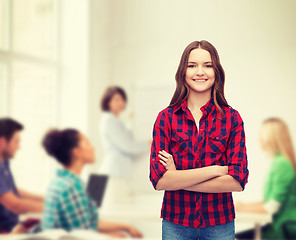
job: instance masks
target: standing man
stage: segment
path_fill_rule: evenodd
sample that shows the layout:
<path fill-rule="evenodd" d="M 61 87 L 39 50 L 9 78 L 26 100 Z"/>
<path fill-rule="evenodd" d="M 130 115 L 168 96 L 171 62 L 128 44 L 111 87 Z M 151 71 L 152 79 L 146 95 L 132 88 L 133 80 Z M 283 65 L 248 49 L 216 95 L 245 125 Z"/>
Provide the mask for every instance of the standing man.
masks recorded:
<path fill-rule="evenodd" d="M 12 174 L 10 170 L 10 159 L 12 159 L 19 148 L 20 142 L 20 133 L 23 129 L 23 125 L 10 118 L 0 118 L 0 233 L 9 232 L 17 225 L 18 221 L 18 215 L 23 214 L 29 212 L 43 212 L 44 198 L 27 192 L 16 187 Z"/>

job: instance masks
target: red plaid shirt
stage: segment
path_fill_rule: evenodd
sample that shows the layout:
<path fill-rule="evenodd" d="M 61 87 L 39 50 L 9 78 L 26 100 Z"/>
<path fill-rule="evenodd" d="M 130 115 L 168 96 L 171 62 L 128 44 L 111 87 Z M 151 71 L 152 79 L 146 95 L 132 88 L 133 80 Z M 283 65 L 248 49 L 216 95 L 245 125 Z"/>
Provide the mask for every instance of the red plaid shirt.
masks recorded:
<path fill-rule="evenodd" d="M 161 150 L 164 150 L 173 156 L 177 170 L 182 170 L 198 168 L 214 165 L 229 166 L 229 174 L 239 182 L 243 189 L 248 179 L 249 172 L 247 166 L 247 159 L 245 141 L 244 123 L 238 111 L 232 108 L 221 106 L 225 114 L 225 119 L 221 120 L 222 116 L 215 104 L 212 97 L 201 109 L 203 115 L 200 120 L 198 130 L 191 112 L 187 106 L 187 100 L 185 100 L 178 106 L 162 110 L 158 115 L 153 128 L 153 140 L 151 148 L 150 163 L 150 172 L 149 177 L 155 190 L 158 181 L 167 170 L 161 163 L 157 153 Z M 232 196 L 232 192 L 222 193 L 205 193 L 183 190 L 177 190 L 175 191 L 165 191 L 161 211 L 161 217 L 177 224 L 202 228 L 203 227 L 226 223 L 235 219 L 235 213 Z"/>

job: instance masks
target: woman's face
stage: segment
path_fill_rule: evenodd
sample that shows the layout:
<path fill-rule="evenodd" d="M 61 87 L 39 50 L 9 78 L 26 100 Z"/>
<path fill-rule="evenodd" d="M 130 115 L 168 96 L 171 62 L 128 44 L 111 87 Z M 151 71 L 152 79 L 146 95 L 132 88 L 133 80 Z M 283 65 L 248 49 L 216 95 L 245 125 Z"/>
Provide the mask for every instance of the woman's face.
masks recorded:
<path fill-rule="evenodd" d="M 192 50 L 189 55 L 187 68 L 186 73 L 186 82 L 190 88 L 190 90 L 200 93 L 204 93 L 211 90 L 215 80 L 215 75 L 213 65 L 211 59 L 210 53 L 206 50 L 199 48 Z"/>
<path fill-rule="evenodd" d="M 86 136 L 81 133 L 80 132 L 79 137 L 80 139 L 78 147 L 75 148 L 74 153 L 77 156 L 75 157 L 81 159 L 86 163 L 94 163 L 95 161 L 95 153 L 94 148 L 90 143 Z"/>
<path fill-rule="evenodd" d="M 117 115 L 118 114 L 125 109 L 126 103 L 121 94 L 117 93 L 115 93 L 111 99 L 109 103 L 109 108 L 111 112 Z"/>
<path fill-rule="evenodd" d="M 4 146 L 3 153 L 4 158 L 13 158 L 15 155 L 17 151 L 20 147 L 20 131 L 16 131 L 12 136 L 12 137 L 8 142 L 4 137 L 2 141 Z"/>

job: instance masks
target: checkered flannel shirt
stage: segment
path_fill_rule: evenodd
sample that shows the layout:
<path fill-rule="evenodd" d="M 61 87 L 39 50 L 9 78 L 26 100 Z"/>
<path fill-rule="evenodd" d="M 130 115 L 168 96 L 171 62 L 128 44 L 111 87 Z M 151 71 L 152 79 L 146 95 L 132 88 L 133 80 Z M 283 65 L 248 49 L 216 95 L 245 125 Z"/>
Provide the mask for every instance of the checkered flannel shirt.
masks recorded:
<path fill-rule="evenodd" d="M 244 189 L 249 173 L 247 166 L 247 158 L 245 140 L 244 123 L 238 111 L 230 107 L 221 106 L 226 118 L 222 119 L 222 115 L 216 106 L 212 97 L 205 105 L 200 108 L 203 114 L 199 122 L 199 130 L 190 111 L 187 106 L 187 98 L 178 106 L 167 108 L 159 112 L 153 127 L 153 140 L 151 148 L 150 161 L 150 171 L 149 178 L 155 190 L 159 180 L 167 170 L 161 163 L 157 153 L 161 150 L 164 150 L 173 156 L 177 170 L 184 170 L 204 167 L 214 165 L 228 166 L 230 176 L 237 180 Z M 231 192 L 223 193 L 206 193 L 182 190 L 172 191 L 165 191 L 161 211 L 161 217 L 172 222 L 186 226 L 203 227 L 226 223 L 235 219 L 235 211 Z"/>
<path fill-rule="evenodd" d="M 48 229 L 61 228 L 68 231 L 75 229 L 89 229 L 96 230 L 98 226 L 98 210 L 94 202 L 86 192 L 84 185 L 81 179 L 73 173 L 65 169 L 63 170 L 59 169 L 57 172 L 56 177 L 51 183 L 48 189 L 45 201 L 45 206 L 42 221 L 42 229 Z"/>

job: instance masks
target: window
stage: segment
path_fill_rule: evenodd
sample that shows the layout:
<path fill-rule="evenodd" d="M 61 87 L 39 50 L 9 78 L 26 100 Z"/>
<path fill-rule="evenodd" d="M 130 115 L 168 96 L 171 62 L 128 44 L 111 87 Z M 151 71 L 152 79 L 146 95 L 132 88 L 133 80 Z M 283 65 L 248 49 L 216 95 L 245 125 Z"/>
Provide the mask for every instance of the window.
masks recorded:
<path fill-rule="evenodd" d="M 7 77 L 5 75 L 5 65 L 4 65 L 0 63 L 0 116 L 3 115 L 5 115 L 7 111 L 6 106 L 7 108 L 7 102 L 6 104 L 7 96 L 7 85 L 6 81 Z"/>
<path fill-rule="evenodd" d="M 58 37 L 57 32 L 58 21 L 57 16 L 57 1 L 47 0 L 22 0 L 20 1 L 0 0 L 0 92 L 1 96 L 0 107 L 0 116 L 9 116 L 24 124 L 25 128 L 22 134 L 21 147 L 20 151 L 16 154 L 15 159 L 11 162 L 14 176 L 18 186 L 25 188 L 31 191 L 44 192 L 44 186 L 50 178 L 50 171 L 45 166 L 51 166 L 51 162 L 40 145 L 43 136 L 46 130 L 51 127 L 57 125 L 57 84 L 57 79 L 59 79 L 59 70 L 57 58 L 57 41 Z"/>
<path fill-rule="evenodd" d="M 53 56 L 55 42 L 54 39 L 54 28 L 54 1 L 50 0 L 24 0 L 20 1 L 12 1 L 11 12 L 12 13 L 11 20 L 12 18 L 11 33 L 12 37 L 11 41 L 12 49 L 16 52 L 29 55 L 48 58 L 52 58 Z"/>

